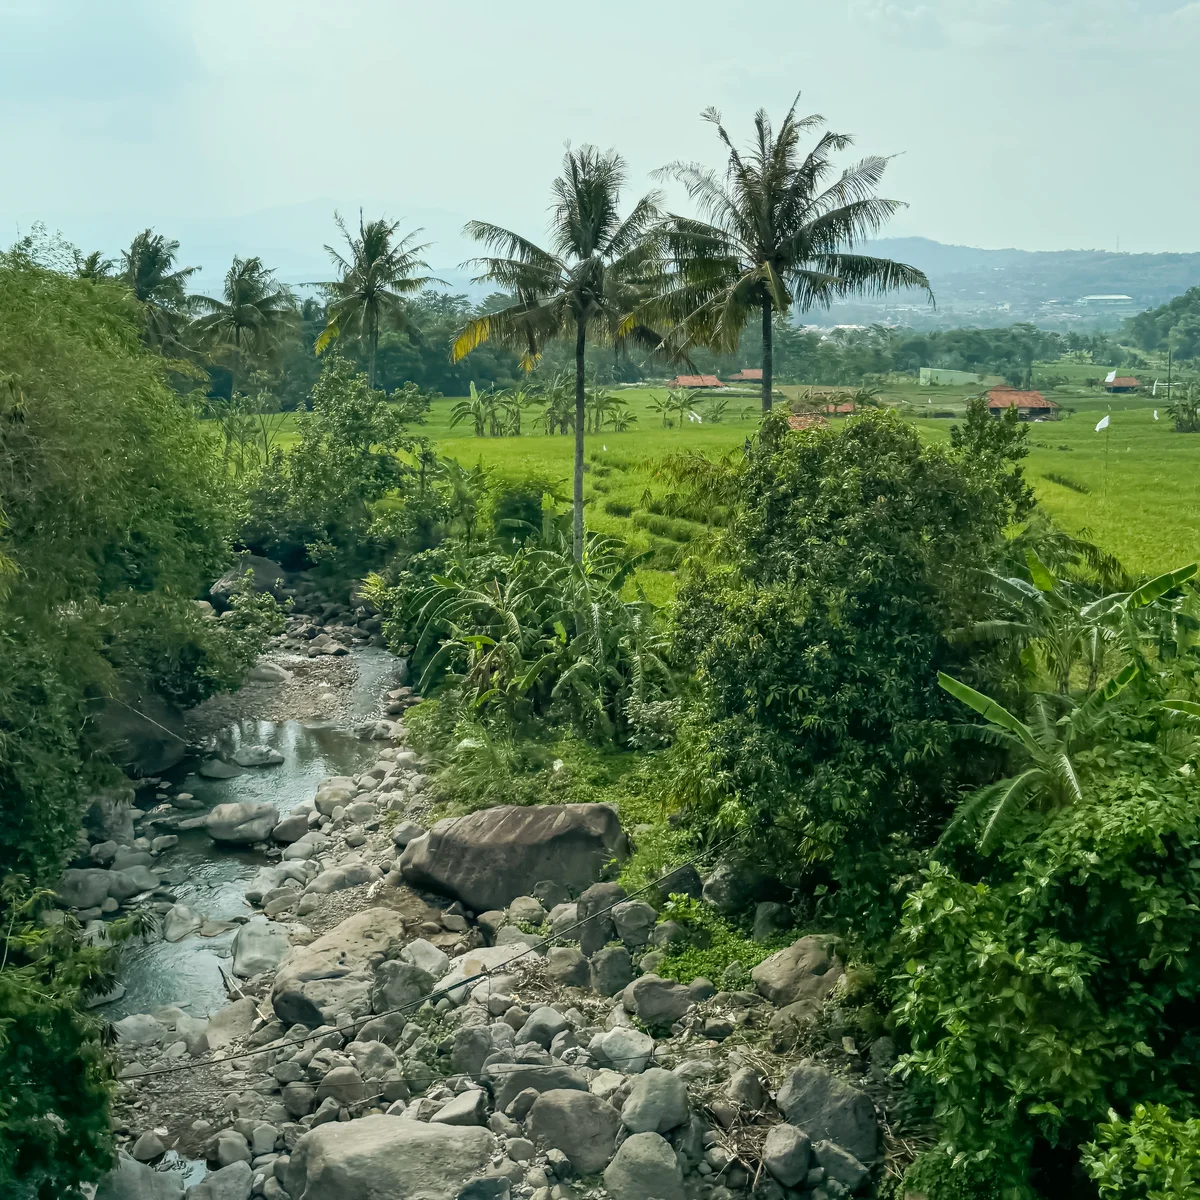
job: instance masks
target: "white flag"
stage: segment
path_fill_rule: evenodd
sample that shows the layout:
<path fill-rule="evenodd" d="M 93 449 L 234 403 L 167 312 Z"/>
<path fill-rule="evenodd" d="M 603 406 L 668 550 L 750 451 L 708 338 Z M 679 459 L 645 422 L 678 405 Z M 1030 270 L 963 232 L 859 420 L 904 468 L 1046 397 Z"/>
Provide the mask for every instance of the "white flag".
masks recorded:
<path fill-rule="evenodd" d="M 1153 414 L 1153 418 L 1156 422 L 1159 418 L 1157 410 L 1154 410 Z"/>
<path fill-rule="evenodd" d="M 1109 415 L 1105 415 L 1095 426 L 1095 431 L 1099 432 L 1109 427 L 1110 420 Z"/>

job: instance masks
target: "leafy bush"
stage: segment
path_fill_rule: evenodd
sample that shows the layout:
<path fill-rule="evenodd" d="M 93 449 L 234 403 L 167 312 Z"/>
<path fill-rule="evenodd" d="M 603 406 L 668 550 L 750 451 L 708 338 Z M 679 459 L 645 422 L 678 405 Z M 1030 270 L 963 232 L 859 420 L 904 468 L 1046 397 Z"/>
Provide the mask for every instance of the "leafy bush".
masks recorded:
<path fill-rule="evenodd" d="M 696 666 L 699 690 L 683 722 L 673 793 L 702 819 L 745 830 L 756 854 L 794 870 L 795 860 L 826 873 L 841 891 L 834 900 L 854 923 L 885 930 L 892 919 L 890 906 L 877 903 L 892 881 L 917 866 L 914 850 L 934 842 L 965 767 L 954 753 L 956 711 L 937 687 L 937 672 L 968 658 L 946 635 L 972 617 L 980 598 L 971 572 L 984 566 L 1011 511 L 1003 501 L 1003 465 L 923 445 L 914 429 L 896 415 L 875 412 L 849 420 L 843 428 L 789 433 L 782 417 L 769 419 L 733 485 L 739 508 L 728 537 L 732 566 L 696 572 L 678 593 L 673 628 L 676 653 Z"/>
<path fill-rule="evenodd" d="M 1084 1148 L 1083 1161 L 1103 1200 L 1184 1200 L 1200 1193 L 1200 1119 L 1175 1120 L 1166 1106 L 1137 1104 L 1127 1122 L 1115 1112 L 1109 1112 L 1109 1120 L 1097 1128 L 1097 1140 Z"/>
<path fill-rule="evenodd" d="M 902 1196 L 922 1196 L 929 1200 L 1002 1200 L 1000 1188 L 996 1181 L 988 1172 L 969 1160 L 957 1162 L 943 1150 L 935 1148 L 918 1156 L 905 1172 L 900 1190 Z"/>
<path fill-rule="evenodd" d="M 1032 837 L 1004 853 L 988 881 L 971 883 L 941 862 L 932 863 L 906 902 L 898 952 L 907 961 L 899 977 L 896 1016 L 912 1037 L 906 1069 L 937 1086 L 937 1109 L 946 1148 L 982 1164 L 1016 1194 L 1027 1195 L 1035 1155 L 1068 1160 L 1109 1108 L 1139 1103 L 1193 1104 L 1196 1096 L 1194 1063 L 1200 1050 L 1200 1029 L 1195 1018 L 1200 991 L 1200 861 L 1193 850 L 1200 828 L 1195 782 L 1175 758 L 1149 745 L 1134 743 L 1107 748 L 1081 769 L 1088 802 L 1059 810 Z"/>

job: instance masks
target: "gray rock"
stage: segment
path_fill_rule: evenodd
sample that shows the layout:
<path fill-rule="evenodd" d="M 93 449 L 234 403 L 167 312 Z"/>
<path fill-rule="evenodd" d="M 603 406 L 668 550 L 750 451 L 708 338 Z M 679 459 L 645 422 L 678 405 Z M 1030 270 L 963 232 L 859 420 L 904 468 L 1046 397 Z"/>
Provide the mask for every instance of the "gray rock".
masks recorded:
<path fill-rule="evenodd" d="M 688 864 L 680 867 L 666 869 L 657 881 L 658 890 L 664 896 L 683 894 L 699 900 L 703 894 L 703 883 L 695 866 Z"/>
<path fill-rule="evenodd" d="M 115 1169 L 102 1178 L 97 1189 L 95 1200 L 183 1200 L 183 1183 L 176 1172 L 159 1172 L 135 1160 L 123 1152 L 119 1152 Z"/>
<path fill-rule="evenodd" d="M 687 945 L 690 940 L 689 930 L 680 922 L 673 920 L 667 920 L 658 924 L 651 933 L 650 939 L 652 944 L 658 947 L 681 947 Z"/>
<path fill-rule="evenodd" d="M 778 1092 L 776 1102 L 788 1122 L 804 1130 L 815 1143 L 824 1140 L 834 1142 L 852 1154 L 862 1163 L 872 1164 L 878 1156 L 879 1128 L 873 1104 L 866 1094 L 817 1065 L 804 1062 L 791 1072 Z"/>
<path fill-rule="evenodd" d="M 633 1133 L 664 1133 L 686 1123 L 689 1117 L 689 1108 L 686 1084 L 680 1077 L 669 1071 L 659 1068 L 651 1068 L 638 1076 L 621 1110 L 621 1122 Z"/>
<path fill-rule="evenodd" d="M 132 777 L 145 777 L 158 775 L 181 762 L 189 751 L 189 733 L 180 710 L 148 686 L 139 686 L 131 680 L 119 680 L 117 695 L 93 700 L 89 705 L 88 725 L 94 747 L 108 756 L 116 766 Z"/>
<path fill-rule="evenodd" d="M 610 947 L 598 951 L 591 957 L 589 976 L 592 989 L 602 995 L 611 996 L 623 991 L 633 979 L 633 967 L 631 955 L 624 947 Z"/>
<path fill-rule="evenodd" d="M 430 1119 L 431 1121 L 455 1126 L 484 1126 L 487 1121 L 487 1094 L 480 1088 L 468 1088 L 440 1108 Z"/>
<path fill-rule="evenodd" d="M 209 587 L 209 594 L 218 608 L 228 607 L 231 594 L 245 590 L 257 593 L 269 593 L 277 600 L 283 598 L 286 579 L 284 568 L 278 563 L 262 556 L 246 553 L 239 556 L 232 567 Z"/>
<path fill-rule="evenodd" d="M 764 898 L 762 894 L 770 885 L 769 877 L 751 864 L 726 862 L 718 865 L 705 882 L 703 888 L 703 898 L 722 914 L 729 915 L 737 912 L 756 900 Z"/>
<path fill-rule="evenodd" d="M 414 965 L 424 971 L 436 980 L 445 975 L 449 968 L 450 959 L 442 950 L 426 939 L 418 938 L 407 944 L 402 950 L 400 955 L 401 959 Z"/>
<path fill-rule="evenodd" d="M 136 1160 L 143 1163 L 152 1161 L 165 1153 L 165 1146 L 158 1134 L 152 1130 L 148 1130 L 140 1135 L 131 1149 L 131 1155 Z"/>
<path fill-rule="evenodd" d="M 162 917 L 162 933 L 165 941 L 172 943 L 177 942 L 200 929 L 202 918 L 184 904 L 174 904 Z"/>
<path fill-rule="evenodd" d="M 565 902 L 553 907 L 550 911 L 547 919 L 551 932 L 556 936 L 568 936 L 573 933 L 578 920 L 578 905 L 573 902 Z"/>
<path fill-rule="evenodd" d="M 804 1132 L 787 1123 L 782 1123 L 772 1127 L 768 1132 L 762 1155 L 763 1165 L 778 1182 L 786 1187 L 794 1187 L 807 1176 L 812 1148 L 810 1139 Z"/>
<path fill-rule="evenodd" d="M 612 1159 L 621 1119 L 616 1110 L 605 1100 L 588 1092 L 573 1090 L 552 1090 L 541 1094 L 533 1105 L 526 1119 L 526 1127 L 531 1137 L 544 1149 L 556 1149 L 565 1154 L 576 1173 L 583 1176 L 595 1174 L 604 1168 Z"/>
<path fill-rule="evenodd" d="M 253 997 L 245 997 L 226 1006 L 215 1013 L 209 1018 L 204 1035 L 209 1049 L 214 1050 L 220 1049 L 249 1035 L 257 1016 L 257 1006 Z"/>
<path fill-rule="evenodd" d="M 238 928 L 233 940 L 233 972 L 240 977 L 247 978 L 276 969 L 288 953 L 290 945 L 286 930 L 260 916 L 255 916 Z"/>
<path fill-rule="evenodd" d="M 773 954 L 752 970 L 751 976 L 759 993 L 779 1008 L 804 1000 L 824 1001 L 842 977 L 843 971 L 840 961 L 830 950 L 827 940 L 817 935 L 809 935 L 798 940 L 790 946 Z"/>
<path fill-rule="evenodd" d="M 518 896 L 511 901 L 508 907 L 510 923 L 525 923 L 535 926 L 540 926 L 546 919 L 546 911 L 538 901 L 530 896 Z"/>
<path fill-rule="evenodd" d="M 214 840 L 242 844 L 264 841 L 269 837 L 271 831 L 279 822 L 279 813 L 275 805 L 262 801 L 247 800 L 218 805 L 205 818 L 205 829 Z"/>
<path fill-rule="evenodd" d="M 495 1048 L 491 1030 L 486 1025 L 456 1029 L 453 1038 L 451 1057 L 451 1070 L 456 1074 L 477 1076 L 482 1072 L 484 1061 Z"/>
<path fill-rule="evenodd" d="M 113 1029 L 121 1046 L 147 1046 L 156 1045 L 162 1042 L 167 1032 L 166 1026 L 148 1014 L 133 1014 L 113 1023 Z"/>
<path fill-rule="evenodd" d="M 343 1107 L 362 1101 L 366 1095 L 366 1089 L 363 1078 L 353 1066 L 338 1066 L 327 1072 L 317 1087 L 316 1098 L 319 1103 L 331 1097 Z"/>
<path fill-rule="evenodd" d="M 229 764 L 218 758 L 214 758 L 206 761 L 199 766 L 197 773 L 203 778 L 214 780 L 226 780 L 238 777 L 245 773 L 242 769 L 234 764 Z"/>
<path fill-rule="evenodd" d="M 290 844 L 298 842 L 309 832 L 308 815 L 304 812 L 289 814 L 270 830 L 270 836 L 272 840 L 283 844 Z"/>
<path fill-rule="evenodd" d="M 767 941 L 774 936 L 789 929 L 793 923 L 792 911 L 785 905 L 774 901 L 762 901 L 756 907 L 752 935 L 755 940 Z"/>
<path fill-rule="evenodd" d="M 553 880 L 540 880 L 532 890 L 531 895 L 548 911 L 562 904 L 569 903 L 571 899 L 571 892 L 566 886 Z"/>
<path fill-rule="evenodd" d="M 284 763 L 284 755 L 278 751 L 268 746 L 260 744 L 239 747 L 232 755 L 234 762 L 243 767 L 250 768 L 278 765 Z"/>
<path fill-rule="evenodd" d="M 642 1133 L 629 1136 L 620 1146 L 613 1160 L 604 1172 L 604 1185 L 613 1200 L 684 1200 L 684 1194 L 681 1169 L 674 1151 L 668 1142 L 657 1133 Z"/>
<path fill-rule="evenodd" d="M 684 985 L 652 975 L 644 975 L 630 982 L 624 992 L 623 1001 L 625 1009 L 648 1026 L 669 1026 L 683 1016 L 694 1001 L 689 989 Z"/>
<path fill-rule="evenodd" d="M 589 985 L 590 974 L 588 961 L 578 948 L 569 946 L 556 946 L 550 948 L 547 954 L 547 975 L 553 982 L 566 987 L 585 987 Z"/>
<path fill-rule="evenodd" d="M 284 1173 L 283 1185 L 294 1200 L 371 1200 L 387 1196 L 412 1200 L 455 1200 L 464 1182 L 485 1170 L 496 1148 L 495 1137 L 484 1128 L 431 1123 L 385 1116 L 371 1116 L 347 1122 L 329 1122 L 299 1137 Z"/>
<path fill-rule="evenodd" d="M 615 904 L 624 900 L 626 892 L 619 885 L 612 883 L 597 883 L 583 891 L 577 902 L 577 919 L 582 923 L 577 933 L 582 952 L 589 958 L 616 938 L 616 930 L 612 914 L 608 910 Z"/>
<path fill-rule="evenodd" d="M 352 859 L 320 873 L 304 889 L 305 894 L 327 894 L 383 879 L 383 872 L 374 864 Z"/>
<path fill-rule="evenodd" d="M 527 1089 L 539 1094 L 547 1091 L 565 1089 L 588 1092 L 588 1081 L 582 1073 L 568 1066 L 518 1065 L 497 1064 L 494 1068 L 485 1068 L 485 1072 L 492 1081 L 496 1110 L 506 1112 L 510 1104 L 519 1094 Z"/>
<path fill-rule="evenodd" d="M 111 879 L 110 871 L 100 868 L 67 869 L 58 883 L 57 894 L 62 903 L 69 907 L 84 909 L 99 907 L 108 896 Z"/>
<path fill-rule="evenodd" d="M 557 1034 L 569 1028 L 569 1024 L 564 1016 L 555 1009 L 548 1006 L 543 1006 L 534 1010 L 517 1034 L 515 1040 L 517 1045 L 528 1042 L 534 1042 L 547 1049 Z"/>
<path fill-rule="evenodd" d="M 733 1072 L 725 1089 L 726 1095 L 737 1104 L 756 1112 L 764 1110 L 769 1097 L 761 1076 L 754 1068 L 745 1067 Z"/>
<path fill-rule="evenodd" d="M 158 876 L 146 865 L 136 865 L 124 870 L 110 870 L 109 896 L 119 901 L 124 901 L 142 892 L 154 890 L 161 884 Z"/>
<path fill-rule="evenodd" d="M 285 1025 L 302 1024 L 315 1027 L 344 1013 L 356 1017 L 369 1015 L 374 977 L 370 960 L 385 953 L 393 939 L 404 937 L 405 927 L 403 916 L 392 909 L 372 908 L 355 914 L 307 946 L 293 946 L 279 966 L 271 994 L 275 1013 Z"/>
<path fill-rule="evenodd" d="M 217 1134 L 216 1140 L 215 1159 L 223 1167 L 240 1162 L 249 1162 L 252 1156 L 247 1138 L 241 1133 L 233 1129 L 226 1129 Z"/>
<path fill-rule="evenodd" d="M 504 908 L 517 896 L 527 895 L 538 881 L 551 881 L 577 889 L 598 878 L 609 860 L 627 857 L 628 845 L 615 810 L 607 805 L 570 804 L 535 806 L 501 806 L 438 822 L 427 835 L 407 843 L 400 860 L 400 869 L 408 884 L 449 894 L 474 911 Z"/>
<path fill-rule="evenodd" d="M 826 1179 L 836 1180 L 852 1193 L 857 1191 L 867 1180 L 869 1173 L 866 1167 L 848 1151 L 828 1140 L 821 1140 L 812 1145 L 812 1153 L 817 1165 L 824 1170 Z"/>
<path fill-rule="evenodd" d="M 641 1031 L 629 1026 L 620 1026 L 595 1035 L 588 1046 L 588 1052 L 600 1063 L 624 1074 L 639 1074 L 645 1070 L 654 1053 L 654 1039 Z"/>
<path fill-rule="evenodd" d="M 315 1087 L 303 1081 L 294 1081 L 285 1085 L 282 1092 L 282 1102 L 289 1115 L 296 1119 L 312 1112 L 316 1099 Z"/>
<path fill-rule="evenodd" d="M 208 1175 L 204 1180 L 188 1189 L 186 1193 L 186 1200 L 249 1200 L 253 1178 L 253 1172 L 248 1162 L 238 1161 Z"/>
<path fill-rule="evenodd" d="M 815 999 L 805 999 L 786 1005 L 773 1014 L 769 1023 L 767 1038 L 768 1046 L 773 1052 L 782 1054 L 794 1049 L 806 1035 L 816 1028 L 822 1012 L 822 1003 Z"/>
<path fill-rule="evenodd" d="M 402 851 L 408 844 L 426 833 L 425 828 L 416 822 L 408 819 L 399 822 L 392 831 L 392 841 L 397 850 Z"/>
<path fill-rule="evenodd" d="M 612 911 L 612 915 L 617 935 L 625 945 L 632 950 L 647 945 L 658 915 L 652 906 L 641 900 L 631 900 L 616 904 Z"/>
<path fill-rule="evenodd" d="M 408 1006 L 417 1006 L 435 989 L 436 981 L 431 974 L 410 963 L 399 960 L 390 960 L 381 964 L 375 975 L 375 982 L 371 992 L 372 1011 L 379 1013 Z"/>

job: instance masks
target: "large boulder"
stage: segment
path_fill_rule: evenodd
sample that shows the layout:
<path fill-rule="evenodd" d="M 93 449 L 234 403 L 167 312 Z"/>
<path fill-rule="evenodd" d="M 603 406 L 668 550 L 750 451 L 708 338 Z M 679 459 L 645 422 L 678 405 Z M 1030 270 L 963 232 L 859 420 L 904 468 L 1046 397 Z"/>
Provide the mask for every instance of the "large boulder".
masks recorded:
<path fill-rule="evenodd" d="M 634 980 L 625 989 L 623 995 L 623 1005 L 627 1012 L 634 1014 L 644 1025 L 657 1027 L 668 1026 L 682 1018 L 695 999 L 690 991 L 685 985 L 650 974 L 645 974 Z"/>
<path fill-rule="evenodd" d="M 312 1027 L 333 1022 L 339 1013 L 349 1013 L 354 1017 L 368 1015 L 374 975 L 370 959 L 386 952 L 391 941 L 405 935 L 403 915 L 391 909 L 371 908 L 355 914 L 307 946 L 294 946 L 279 965 L 271 995 L 275 1013 L 286 1027 L 299 1023 Z"/>
<path fill-rule="evenodd" d="M 664 1133 L 686 1123 L 689 1117 L 689 1104 L 686 1084 L 681 1077 L 661 1068 L 651 1068 L 638 1076 L 622 1108 L 620 1120 L 631 1133 Z"/>
<path fill-rule="evenodd" d="M 248 1162 L 236 1161 L 206 1176 L 204 1180 L 188 1189 L 185 1200 L 249 1200 L 253 1181 L 253 1172 Z"/>
<path fill-rule="evenodd" d="M 108 896 L 112 877 L 110 871 L 100 868 L 84 868 L 65 870 L 57 887 L 57 896 L 64 905 L 74 908 L 84 909 L 99 907 Z"/>
<path fill-rule="evenodd" d="M 612 911 L 616 905 L 625 900 L 625 890 L 617 883 L 596 883 L 584 890 L 577 901 L 577 919 L 581 923 L 577 935 L 582 951 L 589 959 L 617 937 Z"/>
<path fill-rule="evenodd" d="M 722 913 L 728 915 L 736 913 L 758 899 L 765 899 L 773 886 L 773 881 L 753 864 L 724 862 L 718 865 L 704 883 L 702 892 L 704 900 Z"/>
<path fill-rule="evenodd" d="M 216 805 L 205 818 L 205 829 L 215 841 L 244 844 L 268 840 L 272 829 L 280 822 L 277 806 L 264 801 L 247 800 Z"/>
<path fill-rule="evenodd" d="M 613 1156 L 621 1119 L 615 1108 L 605 1100 L 590 1093 L 571 1089 L 543 1092 L 534 1103 L 526 1119 L 526 1129 L 529 1135 L 545 1149 L 558 1149 L 566 1155 L 575 1171 L 582 1176 L 593 1175 L 607 1166 Z"/>
<path fill-rule="evenodd" d="M 277 599 L 281 598 L 285 584 L 285 572 L 281 565 L 267 558 L 251 554 L 245 554 L 240 556 L 233 566 L 211 586 L 209 593 L 218 608 L 228 607 L 231 594 L 244 589 L 260 593 L 269 593 Z"/>
<path fill-rule="evenodd" d="M 817 935 L 809 935 L 770 956 L 752 970 L 751 976 L 759 993 L 778 1008 L 804 1001 L 824 1002 L 843 975 L 842 962 L 831 952 L 827 940 Z"/>
<path fill-rule="evenodd" d="M 604 1184 L 613 1200 L 684 1200 L 684 1193 L 681 1168 L 673 1148 L 660 1134 L 648 1132 L 630 1135 L 622 1144 L 613 1160 L 604 1172 Z"/>
<path fill-rule="evenodd" d="M 540 1093 L 556 1090 L 569 1090 L 588 1091 L 588 1081 L 581 1072 L 569 1066 L 549 1065 L 513 1065 L 500 1063 L 484 1069 L 492 1084 L 496 1110 L 503 1112 L 517 1095 L 528 1088 Z"/>
<path fill-rule="evenodd" d="M 276 969 L 290 950 L 290 945 L 286 929 L 259 916 L 255 916 L 239 928 L 233 939 L 233 970 L 236 975 L 247 978 Z"/>
<path fill-rule="evenodd" d="M 598 879 L 607 862 L 628 855 L 628 845 L 615 809 L 601 803 L 533 806 L 501 806 L 438 822 L 427 834 L 408 842 L 400 858 L 400 870 L 409 884 L 451 895 L 476 912 L 503 908 L 518 896 L 528 895 L 538 882 L 549 881 L 579 892 Z"/>
<path fill-rule="evenodd" d="M 142 1163 L 138 1162 L 122 1151 L 119 1155 L 116 1167 L 102 1178 L 96 1191 L 95 1200 L 180 1200 L 183 1196 L 183 1182 L 177 1172 L 159 1172 Z"/>
<path fill-rule="evenodd" d="M 387 1196 L 400 1200 L 455 1200 L 465 1180 L 485 1170 L 496 1147 L 494 1136 L 483 1128 L 406 1120 L 385 1116 L 371 1116 L 347 1122 L 328 1122 L 304 1134 L 297 1140 L 284 1175 L 284 1186 L 293 1200 L 382 1200 Z"/>
<path fill-rule="evenodd" d="M 812 1062 L 804 1062 L 791 1072 L 777 1093 L 776 1102 L 788 1123 L 802 1129 L 814 1144 L 825 1139 L 842 1147 L 862 1163 L 869 1164 L 877 1159 L 879 1144 L 879 1127 L 873 1103 L 865 1093 Z"/>
<path fill-rule="evenodd" d="M 115 696 L 95 699 L 89 703 L 88 733 L 95 746 L 126 774 L 135 777 L 158 775 L 179 764 L 189 752 L 190 741 L 181 711 L 147 686 L 140 686 L 130 681 L 122 681 Z"/>

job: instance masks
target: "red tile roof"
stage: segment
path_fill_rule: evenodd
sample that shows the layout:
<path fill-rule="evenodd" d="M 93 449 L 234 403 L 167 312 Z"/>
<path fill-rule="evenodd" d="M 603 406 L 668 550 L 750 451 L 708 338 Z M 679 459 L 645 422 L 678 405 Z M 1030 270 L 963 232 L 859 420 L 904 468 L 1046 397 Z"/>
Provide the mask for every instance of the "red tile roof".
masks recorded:
<path fill-rule="evenodd" d="M 1106 381 L 1104 386 L 1109 389 L 1120 388 L 1136 388 L 1140 386 L 1139 381 L 1133 377 L 1117 377 L 1113 379 Z"/>
<path fill-rule="evenodd" d="M 806 413 L 802 414 L 789 414 L 788 423 L 791 430 L 798 431 L 828 424 L 824 417 L 816 413 Z"/>
<path fill-rule="evenodd" d="M 692 388 L 718 388 L 726 386 L 714 375 L 680 375 L 668 381 L 668 387 Z"/>
<path fill-rule="evenodd" d="M 763 377 L 763 372 L 761 368 L 744 368 L 729 377 L 729 382 L 761 382 Z"/>
<path fill-rule="evenodd" d="M 855 413 L 855 406 L 852 401 L 839 404 L 829 404 L 824 407 L 823 411 L 829 415 L 847 415 Z"/>
<path fill-rule="evenodd" d="M 1019 409 L 1058 409 L 1057 403 L 1044 397 L 1040 392 L 997 387 L 988 391 L 988 408 L 1004 408 L 1015 407 Z"/>

